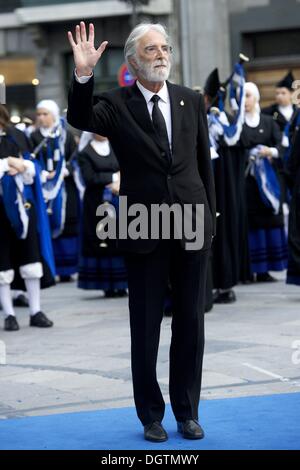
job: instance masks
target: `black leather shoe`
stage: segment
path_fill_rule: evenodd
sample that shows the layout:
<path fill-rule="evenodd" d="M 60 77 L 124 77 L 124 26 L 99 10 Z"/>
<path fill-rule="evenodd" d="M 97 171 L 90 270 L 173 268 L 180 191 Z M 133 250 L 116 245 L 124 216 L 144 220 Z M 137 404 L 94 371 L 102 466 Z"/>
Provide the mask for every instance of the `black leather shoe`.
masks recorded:
<path fill-rule="evenodd" d="M 53 326 L 53 322 L 47 318 L 45 314 L 43 312 L 39 312 L 34 315 L 30 317 L 30 326 L 35 327 L 44 328 L 48 328 Z"/>
<path fill-rule="evenodd" d="M 19 296 L 14 299 L 13 300 L 13 305 L 16 307 L 29 307 L 29 303 L 28 300 L 24 294 L 20 294 Z"/>
<path fill-rule="evenodd" d="M 152 442 L 158 442 L 156 443 L 164 442 L 168 440 L 168 436 L 161 423 L 156 421 L 146 426 L 144 426 L 144 439 Z"/>
<path fill-rule="evenodd" d="M 105 297 L 108 298 L 115 298 L 116 296 L 116 294 L 114 290 L 113 289 L 109 289 L 105 291 Z"/>
<path fill-rule="evenodd" d="M 184 422 L 177 422 L 178 430 L 178 432 L 182 434 L 185 439 L 195 440 L 198 439 L 203 439 L 205 435 L 203 430 L 197 420 L 187 420 Z"/>
<path fill-rule="evenodd" d="M 17 331 L 20 329 L 16 317 L 12 315 L 10 315 L 4 319 L 4 330 L 7 331 Z"/>
<path fill-rule="evenodd" d="M 268 273 L 258 273 L 256 279 L 258 283 L 268 283 L 277 282 L 277 279 L 272 276 L 267 272 Z"/>
<path fill-rule="evenodd" d="M 117 289 L 115 292 L 115 296 L 118 297 L 127 297 L 128 293 L 127 295 L 127 290 L 125 289 Z"/>
<path fill-rule="evenodd" d="M 71 275 L 61 275 L 59 279 L 60 283 L 67 283 L 72 282 L 72 278 Z"/>
<path fill-rule="evenodd" d="M 213 302 L 216 304 L 228 304 L 236 302 L 236 296 L 234 291 L 232 290 L 228 290 L 230 291 L 224 292 L 217 291 L 215 295 L 214 296 Z"/>

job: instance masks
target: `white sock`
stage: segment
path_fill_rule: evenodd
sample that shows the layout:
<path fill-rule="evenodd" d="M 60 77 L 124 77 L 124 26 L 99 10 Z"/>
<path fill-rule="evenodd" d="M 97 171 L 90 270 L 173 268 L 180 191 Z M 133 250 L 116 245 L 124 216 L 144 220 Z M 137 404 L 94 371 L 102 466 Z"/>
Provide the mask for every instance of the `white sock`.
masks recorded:
<path fill-rule="evenodd" d="M 30 310 L 30 315 L 32 316 L 39 312 L 41 310 L 40 303 L 40 279 L 36 278 L 31 278 L 33 279 L 24 279 L 25 284 L 28 295 L 29 306 Z"/>
<path fill-rule="evenodd" d="M 6 317 L 11 316 L 9 315 L 15 316 L 15 312 L 14 311 L 12 298 L 10 284 L 3 284 L 5 285 L 0 285 L 0 300 L 4 314 Z"/>

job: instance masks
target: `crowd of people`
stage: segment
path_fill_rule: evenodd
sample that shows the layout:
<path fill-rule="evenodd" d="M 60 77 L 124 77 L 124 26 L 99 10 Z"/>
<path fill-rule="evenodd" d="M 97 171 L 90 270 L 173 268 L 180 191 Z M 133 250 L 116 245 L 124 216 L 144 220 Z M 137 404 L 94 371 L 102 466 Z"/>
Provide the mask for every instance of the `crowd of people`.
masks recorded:
<path fill-rule="evenodd" d="M 230 94 L 231 114 L 225 111 L 224 104 L 226 89 L 219 80 L 218 69 L 214 70 L 208 79 L 204 91 L 208 111 L 210 135 L 212 143 L 212 154 L 215 177 L 218 217 L 216 238 L 213 244 L 212 255 L 212 279 L 211 284 L 216 290 L 213 299 L 214 303 L 233 303 L 236 299 L 233 287 L 239 283 L 264 282 L 276 282 L 276 278 L 270 272 L 281 272 L 287 270 L 287 283 L 300 285 L 299 242 L 299 176 L 296 171 L 299 167 L 299 137 L 300 111 L 298 106 L 293 103 L 293 84 L 295 80 L 291 71 L 276 84 L 275 103 L 266 108 L 261 108 L 259 89 L 255 83 L 245 81 L 243 67 L 239 62 L 231 79 Z M 238 86 L 234 87 L 234 76 Z"/>
<path fill-rule="evenodd" d="M 0 302 L 4 316 L 4 330 L 15 331 L 19 329 L 14 307 L 20 305 L 29 307 L 31 327 L 53 327 L 52 322 L 40 308 L 40 289 L 53 286 L 58 282 L 76 282 L 78 288 L 103 291 L 106 297 L 127 297 L 127 272 L 123 254 L 118 248 L 115 240 L 100 241 L 96 229 L 100 223 L 96 213 L 98 205 L 108 202 L 117 209 L 121 178 L 118 161 L 106 136 L 84 132 L 80 135 L 69 126 L 54 100 L 42 100 L 37 106 L 34 116 L 24 115 L 22 125 L 12 126 L 6 106 L 0 104 Z M 214 303 L 229 303 L 237 301 L 234 288 L 238 283 L 276 282 L 273 272 L 287 271 L 287 283 L 300 286 L 300 111 L 292 99 L 294 77 L 290 71 L 277 85 L 274 104 L 261 110 L 259 89 L 254 83 L 246 82 L 243 65 L 238 63 L 228 83 L 221 83 L 217 68 L 210 74 L 203 89 L 207 113 L 212 163 L 215 179 L 217 210 L 217 229 L 211 252 L 206 301 L 206 312 L 212 309 Z M 165 303 L 165 315 L 172 315 L 172 290 L 171 285 Z"/>

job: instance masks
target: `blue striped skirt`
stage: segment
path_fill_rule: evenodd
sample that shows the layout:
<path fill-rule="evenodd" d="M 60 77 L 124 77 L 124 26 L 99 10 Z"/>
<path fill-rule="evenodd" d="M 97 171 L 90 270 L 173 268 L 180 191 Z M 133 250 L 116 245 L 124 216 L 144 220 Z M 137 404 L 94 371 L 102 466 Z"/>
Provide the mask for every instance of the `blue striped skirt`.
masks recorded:
<path fill-rule="evenodd" d="M 55 260 L 56 270 L 56 274 L 60 276 L 69 276 L 73 274 L 77 273 L 78 269 L 79 243 L 79 236 L 73 237 L 60 237 L 56 239 L 53 239 L 53 248 Z"/>
<path fill-rule="evenodd" d="M 78 287 L 82 289 L 92 289 L 108 291 L 109 290 L 122 290 L 128 288 L 127 275 L 127 271 L 124 259 L 122 256 L 105 256 L 97 258 L 95 257 L 90 257 L 80 256 L 79 265 L 79 270 Z"/>
<path fill-rule="evenodd" d="M 249 233 L 249 242 L 251 266 L 252 273 L 265 273 L 271 271 L 284 271 L 287 267 L 287 239 L 284 228 L 273 228 L 271 229 L 265 229 L 251 230 Z"/>

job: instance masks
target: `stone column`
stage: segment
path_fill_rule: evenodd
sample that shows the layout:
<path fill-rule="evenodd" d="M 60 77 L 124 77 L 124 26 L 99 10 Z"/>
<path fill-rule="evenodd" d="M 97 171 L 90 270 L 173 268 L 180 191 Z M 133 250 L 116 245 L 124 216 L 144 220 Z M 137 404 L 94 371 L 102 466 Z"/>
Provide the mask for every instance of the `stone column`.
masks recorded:
<path fill-rule="evenodd" d="M 221 80 L 227 78 L 230 72 L 230 49 L 228 9 L 227 0 L 178 0 L 180 9 L 180 32 L 182 59 L 182 66 L 183 84 L 190 87 L 197 85 L 203 86 L 205 80 L 207 76 L 213 68 L 218 67 Z"/>

